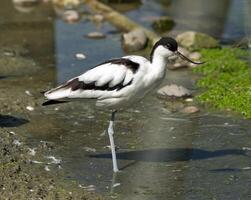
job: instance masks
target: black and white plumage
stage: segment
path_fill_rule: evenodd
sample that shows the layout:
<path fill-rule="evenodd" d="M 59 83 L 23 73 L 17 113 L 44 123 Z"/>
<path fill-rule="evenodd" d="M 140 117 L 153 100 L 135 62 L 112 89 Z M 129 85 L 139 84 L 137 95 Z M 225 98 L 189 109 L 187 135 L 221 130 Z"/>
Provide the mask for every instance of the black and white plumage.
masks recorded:
<path fill-rule="evenodd" d="M 87 71 L 79 76 L 74 78 L 59 86 L 45 93 L 45 97 L 50 100 L 42 105 L 46 105 L 63 102 L 67 102 L 73 99 L 94 99 L 96 102 L 96 106 L 112 109 L 113 111 L 108 130 L 112 153 L 114 173 L 118 171 L 113 135 L 113 124 L 116 110 L 130 105 L 140 100 L 150 91 L 157 86 L 165 76 L 167 59 L 172 56 L 177 55 L 193 63 L 198 64 L 188 59 L 177 51 L 178 46 L 176 41 L 168 37 L 160 39 L 153 47 L 150 57 L 150 61 L 143 57 L 133 55 L 120 58 L 112 59 L 98 65 L 92 69 Z"/>

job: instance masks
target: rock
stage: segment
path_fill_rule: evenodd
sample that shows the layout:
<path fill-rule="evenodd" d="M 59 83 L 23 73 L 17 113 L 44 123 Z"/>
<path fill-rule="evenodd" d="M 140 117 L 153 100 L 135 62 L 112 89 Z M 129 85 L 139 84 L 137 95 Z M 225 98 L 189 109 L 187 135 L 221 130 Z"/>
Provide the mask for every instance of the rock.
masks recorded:
<path fill-rule="evenodd" d="M 161 88 L 157 91 L 158 94 L 162 96 L 173 97 L 179 98 L 184 97 L 189 97 L 191 96 L 191 92 L 189 90 L 182 86 L 178 86 L 178 85 L 173 84 L 171 85 L 167 85 Z"/>
<path fill-rule="evenodd" d="M 41 0 L 13 0 L 13 5 L 16 10 L 22 13 L 29 13 L 31 12 L 39 5 L 40 1 Z"/>
<path fill-rule="evenodd" d="M 202 55 L 198 52 L 193 52 L 188 55 L 188 56 L 191 60 L 195 60 L 196 61 L 200 60 L 201 56 Z"/>
<path fill-rule="evenodd" d="M 249 37 L 245 37 L 237 41 L 233 44 L 233 47 L 238 48 L 245 48 L 243 49 L 251 48 L 251 38 Z"/>
<path fill-rule="evenodd" d="M 142 29 L 138 28 L 133 30 L 128 33 L 123 34 L 122 37 L 122 45 L 125 50 L 130 52 L 133 51 L 138 51 L 146 47 L 147 41 L 148 39 L 146 35 Z"/>
<path fill-rule="evenodd" d="M 199 112 L 199 108 L 198 108 L 195 106 L 188 106 L 181 110 L 182 113 L 190 114 L 194 113 Z"/>
<path fill-rule="evenodd" d="M 173 57 L 170 58 L 172 59 L 168 59 L 171 61 L 167 66 L 168 69 L 172 70 L 176 70 L 181 68 L 185 68 L 189 66 L 189 62 L 184 60 L 177 56 L 173 56 Z M 187 57 L 189 57 L 190 52 L 187 49 L 180 47 L 178 49 L 179 53 L 180 52 Z"/>
<path fill-rule="evenodd" d="M 62 16 L 62 18 L 65 22 L 70 23 L 75 23 L 79 21 L 80 19 L 79 13 L 77 11 L 73 10 L 68 10 L 64 11 L 64 12 Z"/>
<path fill-rule="evenodd" d="M 175 23 L 174 22 L 172 18 L 171 20 L 171 18 L 167 16 L 163 16 L 153 21 L 152 25 L 153 29 L 157 31 L 158 32 L 166 32 L 170 30 L 174 27 Z"/>
<path fill-rule="evenodd" d="M 84 36 L 91 39 L 102 39 L 106 37 L 107 36 L 100 32 L 91 32 L 86 35 Z"/>
<path fill-rule="evenodd" d="M 200 62 L 201 54 L 198 52 L 193 52 L 188 55 L 188 57 L 192 60 L 197 61 L 195 62 Z M 193 63 L 187 62 L 187 66 L 193 68 L 197 67 L 199 66 Z"/>
<path fill-rule="evenodd" d="M 185 61 L 181 61 L 179 62 L 175 62 L 171 64 L 167 65 L 167 68 L 170 70 L 175 70 L 183 68 L 187 68 L 188 67 L 188 63 Z"/>
<path fill-rule="evenodd" d="M 197 50 L 203 48 L 215 48 L 219 47 L 219 44 L 217 40 L 216 40 L 212 37 L 206 34 L 192 31 L 187 31 L 177 35 L 176 39 L 179 44 L 184 47 L 189 49 L 190 50 Z"/>

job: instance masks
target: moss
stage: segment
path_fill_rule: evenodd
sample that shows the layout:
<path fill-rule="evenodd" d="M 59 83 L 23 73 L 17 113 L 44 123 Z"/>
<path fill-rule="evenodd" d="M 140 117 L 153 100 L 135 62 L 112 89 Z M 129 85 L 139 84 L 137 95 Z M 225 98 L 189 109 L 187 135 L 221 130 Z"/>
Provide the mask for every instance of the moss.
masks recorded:
<path fill-rule="evenodd" d="M 249 64 L 243 59 L 248 56 L 248 52 L 244 50 L 237 49 L 231 48 L 225 48 L 221 49 L 205 49 L 201 50 L 202 58 L 207 61 L 207 62 L 200 67 L 194 69 L 195 73 L 196 72 L 202 73 L 204 75 L 197 83 L 198 86 L 207 89 L 196 98 L 203 103 L 209 103 L 217 108 L 230 110 L 242 113 L 246 118 L 251 118 L 251 70 Z"/>
<path fill-rule="evenodd" d="M 154 21 L 152 25 L 153 29 L 157 31 L 158 32 L 163 33 L 161 32 L 166 32 L 170 30 L 174 27 L 175 23 L 174 22 L 170 17 L 166 16 L 163 16 L 159 18 Z"/>

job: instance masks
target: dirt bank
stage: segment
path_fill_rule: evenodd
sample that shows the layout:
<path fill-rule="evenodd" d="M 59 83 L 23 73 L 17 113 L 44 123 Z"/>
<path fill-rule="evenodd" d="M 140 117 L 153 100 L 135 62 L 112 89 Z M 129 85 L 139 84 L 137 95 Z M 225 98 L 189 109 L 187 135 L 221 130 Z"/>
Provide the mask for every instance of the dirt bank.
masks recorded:
<path fill-rule="evenodd" d="M 27 199 L 82 199 L 89 200 L 87 199 L 96 200 L 101 199 L 101 197 L 87 191 L 83 188 L 79 187 L 78 183 L 64 180 L 63 171 L 60 165 L 60 161 L 53 157 L 49 157 L 48 155 L 53 155 L 53 145 L 47 142 L 43 142 L 35 148 L 31 148 L 26 145 L 24 139 L 16 133 L 8 131 L 4 129 L 0 129 L 0 193 L 1 199 L 20 199 L 18 200 Z"/>

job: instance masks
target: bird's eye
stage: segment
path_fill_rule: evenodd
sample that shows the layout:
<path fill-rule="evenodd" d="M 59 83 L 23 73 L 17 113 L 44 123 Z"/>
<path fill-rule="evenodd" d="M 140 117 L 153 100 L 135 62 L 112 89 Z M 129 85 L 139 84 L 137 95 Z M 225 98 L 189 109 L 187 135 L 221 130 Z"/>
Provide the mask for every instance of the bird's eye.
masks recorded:
<path fill-rule="evenodd" d="M 163 46 L 166 48 L 169 49 L 172 47 L 168 44 Z"/>

